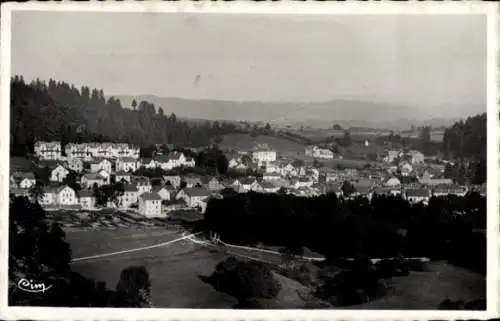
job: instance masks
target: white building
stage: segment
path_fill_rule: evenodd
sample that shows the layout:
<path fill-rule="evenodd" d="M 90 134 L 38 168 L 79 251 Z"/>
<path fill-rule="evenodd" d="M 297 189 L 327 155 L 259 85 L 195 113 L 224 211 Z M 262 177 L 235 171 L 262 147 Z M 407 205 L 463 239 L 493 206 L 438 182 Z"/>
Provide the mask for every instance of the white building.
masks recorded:
<path fill-rule="evenodd" d="M 108 173 L 112 173 L 112 164 L 109 160 L 105 159 L 103 159 L 93 162 L 90 163 L 90 171 L 94 173 L 98 172 L 101 170 L 103 170 L 107 172 Z"/>
<path fill-rule="evenodd" d="M 410 160 L 410 163 L 414 165 L 419 164 L 424 164 L 425 159 L 424 154 L 416 150 L 410 150 L 407 154 Z"/>
<path fill-rule="evenodd" d="M 69 173 L 69 171 L 61 165 L 60 164 L 51 170 L 50 179 L 50 181 L 55 182 L 62 182 L 66 177 Z"/>
<path fill-rule="evenodd" d="M 23 189 L 28 189 L 36 185 L 36 180 L 35 175 L 31 172 L 16 172 L 11 175 L 11 181 L 13 181 L 14 182 L 16 187 Z"/>
<path fill-rule="evenodd" d="M 50 186 L 45 188 L 44 191 L 39 200 L 40 205 L 77 205 L 79 202 L 76 196 L 76 192 L 69 186 L 64 185 L 59 187 Z"/>
<path fill-rule="evenodd" d="M 405 197 L 408 202 L 413 203 L 419 203 L 428 204 L 429 200 L 430 200 L 431 194 L 429 190 L 423 189 L 407 189 L 405 193 Z"/>
<path fill-rule="evenodd" d="M 87 190 L 83 190 L 79 192 L 79 202 L 83 210 L 84 209 L 94 209 L 96 205 L 96 199 L 92 192 L 92 191 Z"/>
<path fill-rule="evenodd" d="M 276 151 L 266 148 L 258 148 L 253 151 L 252 152 L 252 159 L 260 166 L 267 164 L 267 163 L 276 161 L 277 157 L 277 155 Z"/>
<path fill-rule="evenodd" d="M 84 166 L 83 161 L 81 158 L 76 158 L 72 157 L 74 158 L 68 158 L 66 162 L 68 168 L 74 171 L 79 173 L 83 171 Z"/>
<path fill-rule="evenodd" d="M 401 184 L 400 180 L 396 177 L 391 177 L 384 182 L 384 186 L 389 187 L 400 186 Z"/>
<path fill-rule="evenodd" d="M 141 214 L 147 217 L 159 217 L 163 216 L 161 210 L 162 205 L 161 202 L 161 198 L 158 194 L 154 193 L 147 193 L 143 193 L 143 194 L 139 196 L 139 203 L 138 207 Z"/>
<path fill-rule="evenodd" d="M 96 183 L 98 187 L 99 186 L 105 185 L 105 181 L 103 177 L 96 173 L 87 173 L 89 174 L 85 174 L 81 177 L 81 181 L 80 185 L 83 187 L 88 188 L 92 188 Z"/>
<path fill-rule="evenodd" d="M 120 207 L 125 208 L 129 208 L 134 204 L 138 202 L 138 200 L 139 194 L 136 186 L 132 185 L 125 185 L 124 188 L 124 192 L 122 195 L 118 196 L 118 202 Z"/>
<path fill-rule="evenodd" d="M 65 150 L 67 156 L 72 157 L 81 158 L 85 160 L 89 160 L 93 158 L 97 158 L 101 157 L 110 158 L 131 157 L 135 159 L 139 159 L 139 147 L 134 145 L 118 143 L 83 143 L 81 144 L 70 144 L 66 145 Z"/>
<path fill-rule="evenodd" d="M 334 157 L 334 152 L 329 149 L 325 148 L 321 148 L 315 145 L 313 146 L 308 147 L 305 151 L 305 155 L 310 157 L 324 159 L 333 159 Z"/>
<path fill-rule="evenodd" d="M 34 151 L 36 156 L 41 159 L 48 160 L 59 160 L 62 158 L 61 149 L 61 143 L 57 141 L 50 142 L 38 141 L 34 144 Z"/>
<path fill-rule="evenodd" d="M 121 157 L 116 160 L 115 166 L 117 171 L 122 172 L 134 172 L 138 169 L 139 165 L 137 159 L 136 159 L 132 157 Z"/>
<path fill-rule="evenodd" d="M 178 192 L 175 199 L 181 199 L 185 201 L 188 207 L 195 208 L 200 208 L 202 213 L 204 213 L 206 209 L 207 201 L 211 194 L 211 192 L 203 188 L 196 187 L 194 188 L 186 188 Z"/>

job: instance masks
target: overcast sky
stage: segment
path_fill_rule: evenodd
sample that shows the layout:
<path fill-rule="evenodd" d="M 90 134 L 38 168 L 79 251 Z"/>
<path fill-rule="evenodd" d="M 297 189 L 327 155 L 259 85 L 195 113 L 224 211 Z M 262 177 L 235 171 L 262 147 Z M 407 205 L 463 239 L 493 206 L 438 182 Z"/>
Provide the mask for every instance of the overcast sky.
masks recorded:
<path fill-rule="evenodd" d="M 104 89 L 105 93 L 130 95 L 151 94 L 165 97 L 200 98 L 231 100 L 292 101 L 324 101 L 344 98 L 433 107 L 445 105 L 471 105 L 485 110 L 486 98 L 486 18 L 482 16 L 375 16 L 371 15 L 343 16 L 213 15 L 161 13 L 131 13 L 15 12 L 12 16 L 12 73 L 23 75 L 27 80 L 35 78 L 63 80 L 79 86 L 83 84 Z"/>

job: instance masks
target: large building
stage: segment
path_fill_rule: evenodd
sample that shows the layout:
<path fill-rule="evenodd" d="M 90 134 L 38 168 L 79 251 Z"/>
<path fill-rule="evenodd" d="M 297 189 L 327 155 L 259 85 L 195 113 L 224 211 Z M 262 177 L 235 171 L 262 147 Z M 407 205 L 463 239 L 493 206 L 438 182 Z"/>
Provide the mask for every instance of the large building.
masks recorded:
<path fill-rule="evenodd" d="M 321 148 L 317 146 L 313 146 L 306 148 L 305 153 L 306 156 L 309 156 L 314 158 L 327 159 L 333 159 L 334 157 L 334 152 L 329 149 L 325 148 Z"/>
<path fill-rule="evenodd" d="M 35 155 L 41 159 L 46 160 L 59 160 L 62 158 L 61 149 L 61 143 L 57 141 L 51 142 L 37 141 L 34 145 L 34 149 Z"/>
<path fill-rule="evenodd" d="M 71 157 L 87 159 L 98 158 L 111 158 L 130 157 L 135 159 L 139 159 L 139 147 L 134 145 L 119 143 L 89 143 L 75 144 L 71 143 L 65 146 L 65 151 L 67 156 Z"/>

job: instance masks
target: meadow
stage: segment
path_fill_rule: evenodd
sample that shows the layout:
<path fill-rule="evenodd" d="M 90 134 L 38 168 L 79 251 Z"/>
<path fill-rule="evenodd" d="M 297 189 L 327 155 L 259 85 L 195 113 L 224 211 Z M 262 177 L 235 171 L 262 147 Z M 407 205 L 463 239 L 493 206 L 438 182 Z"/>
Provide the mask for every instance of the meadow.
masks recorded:
<path fill-rule="evenodd" d="M 226 258 L 226 254 L 193 243 L 187 240 L 183 240 L 164 247 L 72 263 L 73 270 L 87 277 L 106 282 L 107 287 L 113 289 L 118 281 L 121 270 L 132 265 L 143 265 L 149 271 L 152 283 L 152 299 L 155 307 L 170 308 L 232 308 L 237 302 L 233 297 L 217 291 L 199 279 L 197 275 L 210 275 L 217 263 Z M 395 277 L 390 282 L 391 289 L 388 295 L 368 303 L 349 307 L 349 309 L 437 309 L 440 302 L 447 298 L 467 301 L 485 298 L 486 286 L 484 277 L 464 269 L 453 266 L 444 262 L 430 262 L 426 272 L 412 272 L 408 277 Z M 67 240 L 73 249 L 74 257 L 87 256 L 156 244 L 180 237 L 181 233 L 162 229 L 140 230 L 128 229 L 126 230 L 67 231 Z M 301 307 L 304 303 L 300 297 L 295 294 L 295 290 L 308 291 L 306 287 L 290 279 L 278 274 L 278 279 L 282 286 L 279 302 L 286 302 L 286 308 Z M 234 252 L 233 255 L 254 256 L 252 252 L 238 253 Z M 269 262 L 271 258 L 264 255 L 258 258 Z M 278 262 L 280 258 L 276 257 L 272 261 Z"/>

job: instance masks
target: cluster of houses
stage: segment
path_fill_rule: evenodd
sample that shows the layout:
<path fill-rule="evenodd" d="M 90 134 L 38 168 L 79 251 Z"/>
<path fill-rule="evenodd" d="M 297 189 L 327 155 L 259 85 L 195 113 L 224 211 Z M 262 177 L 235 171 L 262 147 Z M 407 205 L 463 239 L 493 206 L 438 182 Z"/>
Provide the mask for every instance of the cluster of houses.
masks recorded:
<path fill-rule="evenodd" d="M 65 146 L 64 149 L 66 156 L 63 156 L 61 142 L 55 141 L 49 142 L 37 141 L 34 146 L 35 155 L 40 159 L 49 160 L 63 160 L 66 158 L 77 158 L 89 161 L 96 158 L 112 158 L 114 159 L 122 157 L 130 157 L 138 160 L 140 150 L 138 146 L 121 143 L 84 143 L 78 144 L 70 143 Z"/>
<path fill-rule="evenodd" d="M 43 181 L 44 189 L 36 196 L 40 204 L 46 207 L 72 207 L 86 209 L 96 209 L 97 200 L 93 187 L 119 182 L 123 182 L 123 191 L 107 202 L 106 206 L 122 209 L 133 209 L 147 217 L 160 217 L 173 210 L 188 208 L 204 212 L 209 199 L 213 197 L 222 197 L 222 190 L 231 189 L 238 193 L 256 192 L 261 193 L 273 193 L 282 192 L 299 196 L 310 197 L 328 193 L 333 193 L 347 197 L 364 196 L 370 198 L 375 194 L 400 195 L 413 203 L 427 203 L 432 196 L 453 195 L 463 196 L 470 190 L 466 187 L 454 185 L 450 179 L 443 178 L 444 166 L 438 165 L 426 165 L 422 154 L 414 150 L 407 153 L 389 151 L 385 157 L 388 163 L 377 168 L 351 169 L 335 169 L 327 167 L 317 168 L 311 164 L 278 158 L 277 152 L 265 146 L 259 146 L 249 153 L 235 156 L 229 159 L 229 167 L 235 169 L 254 169 L 260 172 L 259 177 L 243 175 L 239 178 L 225 179 L 218 177 L 208 177 L 191 174 L 164 176 L 152 179 L 132 174 L 140 167 L 170 169 L 181 166 L 196 167 L 195 161 L 180 152 L 174 152 L 149 158 L 141 159 L 135 155 L 135 149 L 119 144 L 70 144 L 65 148 L 67 157 L 56 156 L 61 144 L 55 143 L 37 144 L 39 159 L 35 165 L 49 169 L 49 184 Z M 12 194 L 33 197 L 31 190 L 38 182 L 33 172 L 11 172 L 10 185 Z M 63 183 L 71 171 L 80 173 L 78 183 L 81 189 L 77 191 Z M 351 182 L 352 190 L 346 192 L 344 188 L 345 182 Z M 416 179 L 406 183 L 404 177 L 412 175 Z M 106 149 L 103 155 L 100 150 L 95 152 L 95 146 Z M 484 186 L 477 190 L 484 195 Z M 106 150 L 112 146 L 110 154 Z M 119 149 L 118 155 L 115 149 Z"/>

